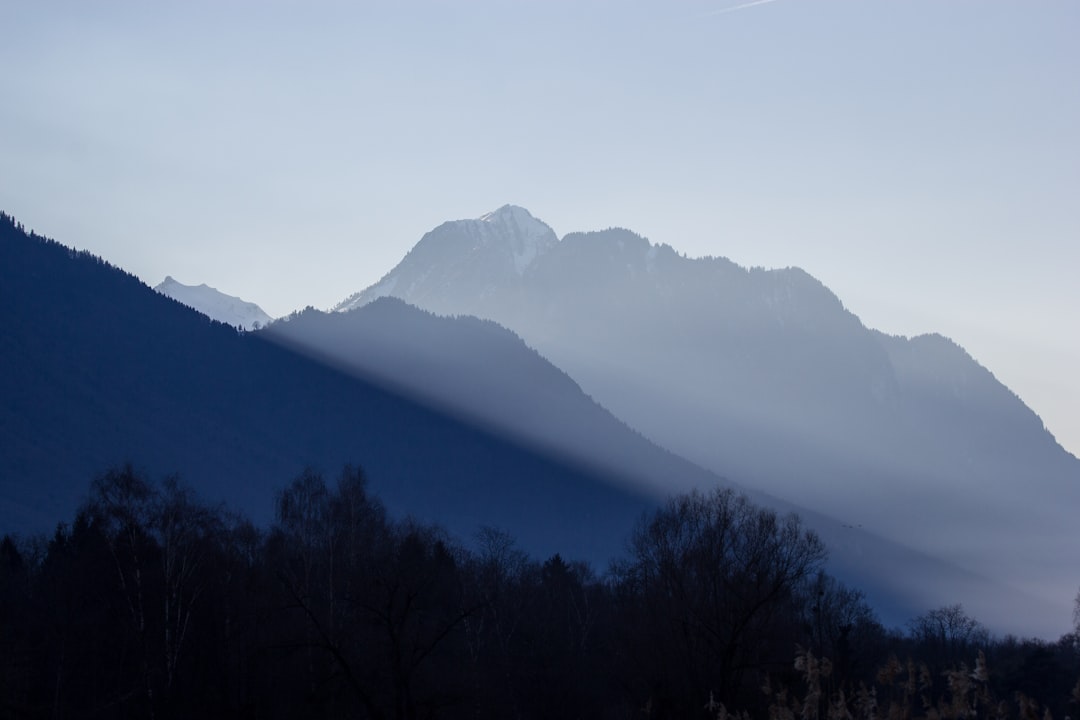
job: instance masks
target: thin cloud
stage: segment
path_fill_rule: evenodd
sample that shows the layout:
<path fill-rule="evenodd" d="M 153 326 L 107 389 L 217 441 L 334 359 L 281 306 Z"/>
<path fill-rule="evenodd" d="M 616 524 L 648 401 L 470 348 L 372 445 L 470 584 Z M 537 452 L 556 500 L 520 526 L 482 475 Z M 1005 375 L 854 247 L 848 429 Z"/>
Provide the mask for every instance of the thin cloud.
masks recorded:
<path fill-rule="evenodd" d="M 779 0 L 752 0 L 752 1 L 733 6 L 704 13 L 701 17 L 710 17 L 722 15 L 760 5 L 776 2 Z"/>

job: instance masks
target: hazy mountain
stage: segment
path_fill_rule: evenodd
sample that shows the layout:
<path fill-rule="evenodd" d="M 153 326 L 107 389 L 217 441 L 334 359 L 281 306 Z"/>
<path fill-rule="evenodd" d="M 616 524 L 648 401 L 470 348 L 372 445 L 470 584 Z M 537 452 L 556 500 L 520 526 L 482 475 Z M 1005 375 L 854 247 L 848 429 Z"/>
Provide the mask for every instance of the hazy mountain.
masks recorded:
<path fill-rule="evenodd" d="M 586 396 L 575 382 L 500 325 L 468 316 L 440 317 L 385 296 L 352 312 L 327 314 L 310 308 L 271 325 L 260 333 L 329 364 L 513 436 L 527 444 L 574 459 L 619 478 L 633 487 L 659 498 L 693 487 L 733 484 L 655 446 Z M 900 623 L 934 605 L 951 599 L 950 592 L 1005 599 L 1013 606 L 1041 607 L 1038 600 L 926 555 L 885 540 L 868 531 L 747 488 L 737 487 L 758 502 L 785 512 L 797 512 L 829 542 L 831 572 L 866 591 L 887 622 Z"/>
<path fill-rule="evenodd" d="M 870 529 L 881 536 L 1039 595 L 1056 606 L 1053 622 L 1067 628 L 1078 572 L 1078 531 L 1071 515 L 1080 502 L 1080 463 L 1057 444 L 1036 415 L 957 345 L 940 336 L 893 338 L 865 328 L 825 286 L 800 269 L 745 269 L 723 258 L 688 258 L 624 229 L 572 234 L 537 246 L 535 256 L 519 271 L 508 262 L 517 239 L 505 231 L 502 244 L 491 234 L 516 217 L 539 223 L 522 209 L 507 206 L 484 218 L 446 223 L 424 236 L 406 258 L 377 283 L 340 304 L 345 311 L 389 294 L 441 315 L 472 314 L 504 324 L 580 383 L 583 390 L 646 436 L 695 462 L 792 503 Z M 975 607 L 980 598 L 957 598 Z"/>
<path fill-rule="evenodd" d="M 519 337 L 495 323 L 468 316 L 445 318 L 423 311 L 394 298 L 384 297 L 351 313 L 325 313 L 310 308 L 267 326 L 260 334 L 338 368 L 525 443 L 617 475 L 659 497 L 677 491 L 720 482 L 720 478 L 653 444 L 584 394 L 576 382 L 529 347 Z"/>
<path fill-rule="evenodd" d="M 196 310 L 212 319 L 240 329 L 251 330 L 266 325 L 273 319 L 256 304 L 237 297 L 227 295 L 216 289 L 203 284 L 195 286 L 181 284 L 169 275 L 154 290 Z"/>
<path fill-rule="evenodd" d="M 652 501 L 616 486 L 605 476 L 527 449 L 432 410 L 378 386 L 315 363 L 253 333 L 240 333 L 173 301 L 98 258 L 24 232 L 8 216 L 0 216 L 0 405 L 0 531 L 48 531 L 69 518 L 94 475 L 126 460 L 156 476 L 175 472 L 210 500 L 223 499 L 262 522 L 271 516 L 275 491 L 309 465 L 335 476 L 345 462 L 360 464 L 391 511 L 439 523 L 468 540 L 480 524 L 499 526 L 517 536 L 523 548 L 543 556 L 557 552 L 602 563 L 621 550 L 626 533 Z"/>

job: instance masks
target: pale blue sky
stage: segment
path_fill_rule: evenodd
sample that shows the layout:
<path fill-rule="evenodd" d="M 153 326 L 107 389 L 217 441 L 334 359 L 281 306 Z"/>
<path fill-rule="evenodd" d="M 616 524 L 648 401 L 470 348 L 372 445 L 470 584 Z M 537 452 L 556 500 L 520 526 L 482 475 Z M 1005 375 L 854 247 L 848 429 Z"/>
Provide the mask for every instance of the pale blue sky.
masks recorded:
<path fill-rule="evenodd" d="M 524 205 L 560 233 L 620 225 L 692 255 L 724 255 L 743 265 L 801 266 L 831 287 L 866 324 L 893 333 L 943 332 L 960 343 L 1035 409 L 1067 449 L 1080 454 L 1080 281 L 1080 4 L 1074 0 L 775 0 L 728 11 L 742 2 L 469 1 L 360 3 L 287 1 L 150 3 L 134 2 L 3 2 L 0 12 L 0 207 L 40 232 L 101 255 L 155 285 L 168 273 L 185 283 L 207 283 L 281 314 L 309 304 L 324 308 L 378 279 L 427 231 L 447 218 L 476 217 L 507 202 Z"/>

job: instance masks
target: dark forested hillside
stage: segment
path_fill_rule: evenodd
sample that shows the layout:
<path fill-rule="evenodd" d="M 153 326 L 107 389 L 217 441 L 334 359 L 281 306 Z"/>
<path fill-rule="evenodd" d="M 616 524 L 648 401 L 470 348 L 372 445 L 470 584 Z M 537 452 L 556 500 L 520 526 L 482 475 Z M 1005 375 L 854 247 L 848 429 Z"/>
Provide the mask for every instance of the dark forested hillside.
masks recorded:
<path fill-rule="evenodd" d="M 348 462 L 361 462 L 391 512 L 437 521 L 468 537 L 481 524 L 507 528 L 530 550 L 543 553 L 558 548 L 602 563 L 621 548 L 620 530 L 652 503 L 609 484 L 604 477 L 534 453 L 358 379 L 336 372 L 253 334 L 240 334 L 154 292 L 134 277 L 97 258 L 26 232 L 6 215 L 0 221 L 0 429 L 0 525 L 7 530 L 47 530 L 70 515 L 84 494 L 87 480 L 106 467 L 127 462 L 152 474 L 176 473 L 211 500 L 225 500 L 260 521 L 269 518 L 275 489 L 305 466 L 334 469 Z"/>

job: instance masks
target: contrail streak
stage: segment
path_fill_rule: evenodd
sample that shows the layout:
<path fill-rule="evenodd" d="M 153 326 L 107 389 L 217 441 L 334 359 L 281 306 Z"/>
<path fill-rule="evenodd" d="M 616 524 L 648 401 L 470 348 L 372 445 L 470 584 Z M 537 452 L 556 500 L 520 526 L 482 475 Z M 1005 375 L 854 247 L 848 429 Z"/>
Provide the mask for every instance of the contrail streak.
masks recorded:
<path fill-rule="evenodd" d="M 752 1 L 733 6 L 704 13 L 701 17 L 708 17 L 721 15 L 760 5 L 776 2 L 778 0 L 752 0 Z"/>

